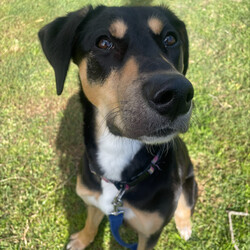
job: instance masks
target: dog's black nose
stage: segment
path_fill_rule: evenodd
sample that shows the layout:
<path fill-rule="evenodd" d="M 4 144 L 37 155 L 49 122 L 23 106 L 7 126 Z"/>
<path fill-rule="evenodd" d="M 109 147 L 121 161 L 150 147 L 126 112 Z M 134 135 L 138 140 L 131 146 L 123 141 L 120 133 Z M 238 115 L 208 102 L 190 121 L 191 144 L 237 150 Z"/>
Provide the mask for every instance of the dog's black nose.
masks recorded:
<path fill-rule="evenodd" d="M 171 74 L 169 75 L 158 75 L 154 76 L 147 80 L 143 86 L 143 94 L 150 106 L 152 108 L 162 115 L 167 116 L 173 121 L 178 115 L 184 114 L 188 112 L 191 106 L 191 101 L 193 97 L 194 93 L 193 87 L 191 83 L 183 76 L 179 74 Z"/>

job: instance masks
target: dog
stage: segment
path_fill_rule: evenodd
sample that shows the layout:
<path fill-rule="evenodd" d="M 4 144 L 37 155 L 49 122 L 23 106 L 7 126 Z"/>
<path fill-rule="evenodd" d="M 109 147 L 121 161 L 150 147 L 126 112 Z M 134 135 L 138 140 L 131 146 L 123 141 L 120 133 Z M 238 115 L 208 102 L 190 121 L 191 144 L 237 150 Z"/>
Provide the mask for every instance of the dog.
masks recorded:
<path fill-rule="evenodd" d="M 98 227 L 104 216 L 122 211 L 125 223 L 133 228 L 138 234 L 138 250 L 153 249 L 165 225 L 174 217 L 177 228 L 182 238 L 188 240 L 191 235 L 191 218 L 197 198 L 197 188 L 192 165 L 186 146 L 177 134 L 188 131 L 194 92 L 193 86 L 185 76 L 188 66 L 189 49 L 187 33 L 184 23 L 166 7 L 124 7 L 88 6 L 50 22 L 38 32 L 43 51 L 54 70 L 58 96 L 62 93 L 66 76 L 71 59 L 79 68 L 80 94 L 84 112 L 84 141 L 86 148 L 80 164 L 77 179 L 76 191 L 86 204 L 88 213 L 85 227 L 79 232 L 72 235 L 66 249 L 85 249 L 94 239 L 98 231 Z"/>

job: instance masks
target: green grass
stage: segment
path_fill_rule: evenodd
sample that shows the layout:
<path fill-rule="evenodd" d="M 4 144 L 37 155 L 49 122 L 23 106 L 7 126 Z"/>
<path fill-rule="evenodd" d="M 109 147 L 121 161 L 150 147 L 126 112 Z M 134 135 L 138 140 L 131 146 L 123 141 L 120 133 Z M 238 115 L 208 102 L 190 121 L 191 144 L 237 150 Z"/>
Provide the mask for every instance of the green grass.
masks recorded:
<path fill-rule="evenodd" d="M 44 25 L 58 16 L 77 9 L 88 3 L 96 4 L 101 2 L 94 1 L 44 0 L 33 1 L 25 0 L 21 1 L 1 0 L 0 8 L 0 124 L 0 249 L 62 249 L 68 241 L 69 235 L 82 228 L 86 215 L 86 211 L 81 200 L 75 195 L 75 172 L 81 153 L 82 143 L 78 135 L 81 131 L 81 120 L 77 93 L 77 70 L 75 66 L 71 66 L 62 96 L 56 97 L 54 73 L 42 53 L 37 37 L 38 30 Z M 187 243 L 180 238 L 172 221 L 164 230 L 156 249 L 234 249 L 231 243 L 227 210 L 247 212 L 249 208 L 249 187 L 247 182 L 249 165 L 249 51 L 250 38 L 249 19 L 249 4 L 247 0 L 170 0 L 167 4 L 186 22 L 190 40 L 190 65 L 187 76 L 195 87 L 195 107 L 190 130 L 183 137 L 187 144 L 194 163 L 199 189 L 199 197 L 193 220 L 193 236 Z M 233 217 L 236 242 L 240 249 L 249 249 L 249 217 Z M 120 249 L 111 237 L 107 220 L 103 220 L 95 242 L 91 245 L 90 249 Z M 129 4 L 134 1 L 102 1 L 109 5 Z M 122 229 L 124 236 L 131 241 L 136 239 L 132 232 Z M 159 4 L 167 1 L 142 1 L 146 3 Z"/>

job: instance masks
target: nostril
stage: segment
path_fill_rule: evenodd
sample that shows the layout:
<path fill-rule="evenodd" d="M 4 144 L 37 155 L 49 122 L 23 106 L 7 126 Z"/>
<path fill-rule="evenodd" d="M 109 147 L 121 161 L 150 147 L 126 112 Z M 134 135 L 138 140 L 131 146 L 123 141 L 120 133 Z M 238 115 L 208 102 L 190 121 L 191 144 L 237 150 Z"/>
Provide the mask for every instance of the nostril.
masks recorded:
<path fill-rule="evenodd" d="M 190 92 L 188 93 L 186 99 L 186 103 L 189 103 L 193 98 L 194 94 L 193 89 L 192 91 L 188 91 Z"/>
<path fill-rule="evenodd" d="M 143 84 L 142 89 L 143 96 L 149 105 L 152 110 L 157 111 L 160 115 L 164 116 L 168 116 L 169 119 L 173 120 L 180 115 L 185 114 L 189 111 L 192 104 L 191 100 L 192 100 L 194 95 L 194 91 L 191 83 L 184 77 L 178 74 L 171 74 L 169 75 L 165 74 L 163 75 L 156 75 L 150 78 Z"/>
<path fill-rule="evenodd" d="M 153 100 L 156 105 L 160 105 L 167 104 L 173 100 L 174 96 L 174 92 L 172 91 L 162 91 L 164 92 L 157 93 L 154 98 Z"/>

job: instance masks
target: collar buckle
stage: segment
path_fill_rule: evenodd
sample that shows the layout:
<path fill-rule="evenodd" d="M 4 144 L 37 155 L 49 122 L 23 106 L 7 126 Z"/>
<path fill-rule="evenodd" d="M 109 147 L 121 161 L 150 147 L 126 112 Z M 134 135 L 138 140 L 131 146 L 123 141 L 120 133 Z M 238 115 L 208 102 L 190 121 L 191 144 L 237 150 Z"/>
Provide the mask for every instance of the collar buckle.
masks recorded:
<path fill-rule="evenodd" d="M 114 209 L 110 214 L 117 216 L 118 215 L 122 213 L 124 213 L 124 211 L 122 209 L 123 203 L 122 198 L 126 190 L 125 185 L 124 187 L 120 189 L 112 202 Z"/>

